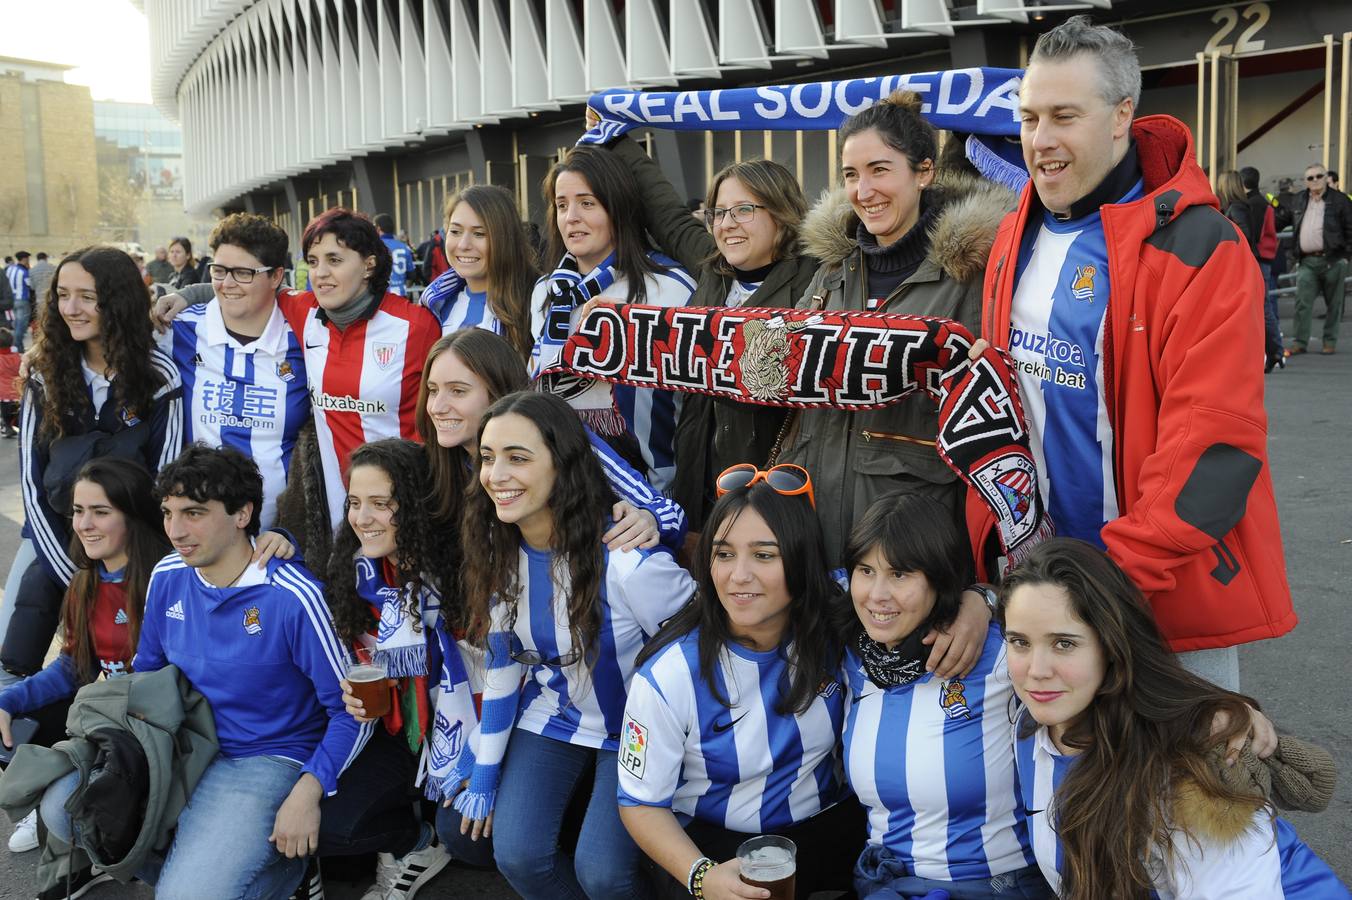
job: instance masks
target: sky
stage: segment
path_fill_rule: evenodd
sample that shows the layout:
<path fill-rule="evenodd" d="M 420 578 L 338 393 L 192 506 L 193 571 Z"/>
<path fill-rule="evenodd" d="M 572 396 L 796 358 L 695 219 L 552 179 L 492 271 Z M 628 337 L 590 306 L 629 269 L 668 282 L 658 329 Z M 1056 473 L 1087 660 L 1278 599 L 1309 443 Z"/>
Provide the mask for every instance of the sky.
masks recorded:
<path fill-rule="evenodd" d="M 0 0 L 0 21 L 6 24 L 0 31 L 0 55 L 79 66 L 65 75 L 68 82 L 89 85 L 93 99 L 151 103 L 148 27 L 144 15 L 128 0 Z"/>

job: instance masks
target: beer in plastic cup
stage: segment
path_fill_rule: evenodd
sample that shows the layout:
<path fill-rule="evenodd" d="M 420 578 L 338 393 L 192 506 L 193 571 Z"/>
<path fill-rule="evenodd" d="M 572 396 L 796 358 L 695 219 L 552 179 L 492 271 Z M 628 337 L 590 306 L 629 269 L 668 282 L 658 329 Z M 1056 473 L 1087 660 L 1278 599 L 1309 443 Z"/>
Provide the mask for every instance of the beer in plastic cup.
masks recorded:
<path fill-rule="evenodd" d="M 746 840 L 738 849 L 737 855 L 740 865 L 740 877 L 744 883 L 770 890 L 770 900 L 794 900 L 795 894 L 796 859 L 796 845 L 788 838 L 772 835 L 765 835 Z"/>
<path fill-rule="evenodd" d="M 391 712 L 390 691 L 385 682 L 387 675 L 385 665 L 378 663 L 362 662 L 349 667 L 347 677 L 354 696 L 362 702 L 365 716 L 369 718 L 379 718 Z"/>

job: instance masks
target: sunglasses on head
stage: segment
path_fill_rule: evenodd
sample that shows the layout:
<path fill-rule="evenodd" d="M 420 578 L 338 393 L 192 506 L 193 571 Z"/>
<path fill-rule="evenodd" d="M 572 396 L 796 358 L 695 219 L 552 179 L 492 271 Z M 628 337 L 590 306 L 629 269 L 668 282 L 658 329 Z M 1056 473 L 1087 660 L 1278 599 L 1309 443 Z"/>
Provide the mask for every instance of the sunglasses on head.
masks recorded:
<path fill-rule="evenodd" d="M 793 464 L 778 464 L 767 470 L 760 470 L 752 463 L 735 464 L 724 470 L 716 480 L 716 493 L 719 498 L 736 489 L 747 488 L 763 480 L 774 492 L 787 496 L 805 495 L 815 510 L 815 498 L 810 474 L 803 468 Z"/>

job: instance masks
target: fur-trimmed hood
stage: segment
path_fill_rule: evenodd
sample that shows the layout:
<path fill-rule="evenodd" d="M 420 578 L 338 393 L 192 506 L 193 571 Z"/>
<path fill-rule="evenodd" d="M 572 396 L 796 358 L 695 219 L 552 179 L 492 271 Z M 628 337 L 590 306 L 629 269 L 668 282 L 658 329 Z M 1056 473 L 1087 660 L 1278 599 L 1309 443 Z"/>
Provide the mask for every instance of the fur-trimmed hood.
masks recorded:
<path fill-rule="evenodd" d="M 932 228 L 929 258 L 951 278 L 966 283 L 982 278 L 998 226 L 1005 215 L 1015 208 L 1018 197 L 1005 187 L 987 180 L 966 175 L 946 175 L 928 190 L 937 191 L 944 205 Z M 856 228 L 858 220 L 842 187 L 825 191 L 805 218 L 801 231 L 801 239 L 805 252 L 825 265 L 838 265 L 857 250 Z"/>
<path fill-rule="evenodd" d="M 1173 788 L 1172 825 L 1184 829 L 1195 837 L 1221 844 L 1229 844 L 1239 839 L 1252 825 L 1254 815 L 1264 804 L 1264 798 L 1254 797 L 1251 802 L 1228 802 L 1209 794 L 1189 779 L 1179 779 Z"/>

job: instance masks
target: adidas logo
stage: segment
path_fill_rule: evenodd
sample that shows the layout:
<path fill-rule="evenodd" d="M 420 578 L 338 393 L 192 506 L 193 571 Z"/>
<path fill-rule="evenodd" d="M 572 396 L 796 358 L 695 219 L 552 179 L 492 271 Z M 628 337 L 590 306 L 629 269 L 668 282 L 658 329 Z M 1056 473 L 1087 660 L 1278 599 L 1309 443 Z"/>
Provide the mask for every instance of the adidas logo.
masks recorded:
<path fill-rule="evenodd" d="M 204 361 L 200 353 L 195 353 L 191 360 L 191 364 L 195 367 L 200 367 L 204 365 Z"/>
<path fill-rule="evenodd" d="M 115 615 L 114 624 L 120 625 L 124 625 L 128 623 L 128 617 L 125 609 L 119 609 Z M 181 612 L 180 617 L 181 619 Z"/>
<path fill-rule="evenodd" d="M 185 618 L 181 599 L 174 603 L 170 608 L 166 610 L 166 617 L 184 621 Z"/>

